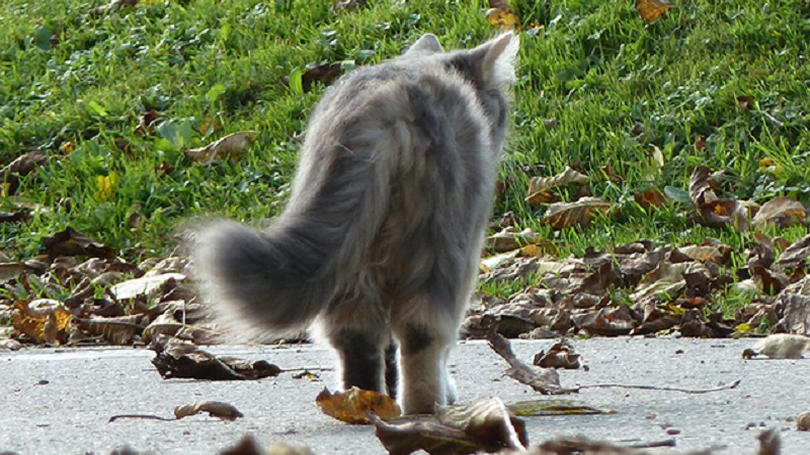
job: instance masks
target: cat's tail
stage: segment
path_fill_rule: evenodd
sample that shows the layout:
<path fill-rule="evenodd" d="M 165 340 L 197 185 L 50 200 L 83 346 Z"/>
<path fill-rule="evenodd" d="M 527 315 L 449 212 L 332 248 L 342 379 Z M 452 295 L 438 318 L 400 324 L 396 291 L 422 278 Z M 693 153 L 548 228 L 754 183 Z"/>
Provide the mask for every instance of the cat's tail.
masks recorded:
<path fill-rule="evenodd" d="M 200 285 L 218 314 L 248 336 L 267 335 L 278 336 L 305 328 L 335 297 L 335 292 L 357 277 L 359 270 L 383 218 L 387 206 L 388 182 L 386 172 L 375 167 L 375 161 L 359 159 L 352 153 L 334 149 L 334 153 L 318 156 L 321 160 L 314 166 L 302 161 L 296 180 L 299 186 L 295 188 L 287 208 L 267 229 L 260 231 L 234 222 L 220 221 L 200 229 L 196 236 L 193 255 Z"/>

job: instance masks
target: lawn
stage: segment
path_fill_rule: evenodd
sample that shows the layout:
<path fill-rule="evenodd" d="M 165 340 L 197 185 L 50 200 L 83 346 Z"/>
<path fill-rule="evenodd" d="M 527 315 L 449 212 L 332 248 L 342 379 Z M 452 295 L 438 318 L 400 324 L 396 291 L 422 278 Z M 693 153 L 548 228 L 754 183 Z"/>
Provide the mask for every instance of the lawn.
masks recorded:
<path fill-rule="evenodd" d="M 0 9 L 0 168 L 27 152 L 44 152 L 43 164 L 14 184 L 5 183 L 0 208 L 10 221 L 0 222 L 0 252 L 17 261 L 43 253 L 43 239 L 70 226 L 109 246 L 129 261 L 165 256 L 177 246 L 176 234 L 194 217 L 216 215 L 260 225 L 283 208 L 308 112 L 326 86 L 316 80 L 309 88 L 307 70 L 326 64 L 342 72 L 397 56 L 423 33 L 435 33 L 446 48 L 472 47 L 498 32 L 485 18 L 489 4 L 481 2 L 375 0 L 357 11 L 333 11 L 332 2 L 311 0 L 262 2 L 254 0 L 116 1 L 109 4 L 82 0 L 5 0 Z M 497 196 L 494 219 L 512 211 L 516 228 L 530 228 L 553 244 L 556 256 L 582 256 L 590 247 L 600 251 L 636 239 L 650 239 L 655 245 L 696 243 L 711 236 L 741 250 L 754 235 L 733 225 L 710 227 L 694 222 L 689 194 L 690 176 L 698 164 L 723 173 L 715 190 L 720 197 L 759 204 L 786 195 L 807 206 L 810 201 L 810 4 L 805 0 L 779 2 L 680 0 L 657 21 L 643 20 L 632 2 L 515 0 L 509 3 L 521 22 L 521 41 L 511 137 L 499 171 L 502 189 Z M 588 184 L 554 189 L 553 200 L 573 203 L 584 191 L 610 205 L 585 226 L 557 227 L 547 220 L 548 203 L 526 202 L 531 177 L 556 175 L 571 166 L 588 177 Z M 197 163 L 182 152 L 239 131 L 255 131 L 255 140 L 238 155 Z M 772 224 L 756 229 L 792 242 L 808 233 L 807 224 L 800 219 L 788 228 Z M 662 205 L 647 209 L 635 195 L 658 189 Z"/>

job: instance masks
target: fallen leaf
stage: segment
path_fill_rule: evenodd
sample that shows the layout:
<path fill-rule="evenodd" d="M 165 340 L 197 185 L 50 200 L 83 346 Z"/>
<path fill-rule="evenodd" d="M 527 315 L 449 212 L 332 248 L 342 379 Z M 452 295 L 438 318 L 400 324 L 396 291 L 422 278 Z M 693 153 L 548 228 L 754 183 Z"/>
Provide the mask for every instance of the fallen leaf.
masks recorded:
<path fill-rule="evenodd" d="M 738 103 L 738 107 L 742 110 L 746 111 L 750 110 L 754 108 L 754 103 L 751 97 L 745 95 L 739 95 L 736 99 Z"/>
<path fill-rule="evenodd" d="M 175 419 L 179 419 L 193 415 L 199 414 L 201 412 L 207 412 L 210 416 L 219 418 L 224 420 L 233 421 L 244 416 L 241 412 L 232 405 L 228 403 L 213 401 L 199 401 L 191 404 L 176 407 L 174 411 Z"/>
<path fill-rule="evenodd" d="M 581 367 L 580 360 L 580 355 L 574 352 L 574 347 L 568 340 L 562 339 L 556 343 L 546 352 L 542 350 L 535 355 L 533 362 L 534 365 L 544 368 L 553 368 L 578 369 Z"/>
<path fill-rule="evenodd" d="M 781 309 L 781 319 L 778 320 L 777 327 L 785 332 L 807 336 L 810 336 L 810 296 L 785 292 L 784 291 L 775 298 L 776 306 Z M 767 320 L 771 323 L 778 318 L 773 317 Z"/>
<path fill-rule="evenodd" d="M 536 243 L 540 238 L 535 232 L 528 228 L 519 232 L 513 227 L 509 226 L 497 233 L 486 238 L 484 244 L 486 249 L 497 253 L 501 253 L 522 248 L 527 245 Z"/>
<path fill-rule="evenodd" d="M 634 194 L 634 199 L 636 203 L 646 211 L 648 211 L 652 208 L 660 208 L 666 204 L 666 200 L 661 192 L 656 189 L 650 189 Z"/>
<path fill-rule="evenodd" d="M 78 319 L 80 329 L 92 335 L 98 335 L 102 336 L 112 344 L 122 345 L 129 344 L 135 336 L 143 333 L 144 327 L 136 322 L 137 318 L 132 316 L 124 316 L 117 318 L 107 317 L 103 318 L 83 319 Z"/>
<path fill-rule="evenodd" d="M 339 77 L 342 72 L 342 67 L 341 63 L 328 63 L 317 66 L 306 71 L 295 71 L 289 76 L 282 77 L 282 82 L 291 88 L 297 93 L 305 93 L 310 91 L 315 82 L 327 85 L 334 80 Z"/>
<path fill-rule="evenodd" d="M 16 332 L 29 338 L 34 342 L 38 344 L 46 343 L 51 344 L 63 344 L 67 342 L 71 325 L 74 317 L 62 305 L 48 305 L 42 309 L 35 308 L 37 302 L 17 301 L 12 305 L 11 318 L 12 325 Z"/>
<path fill-rule="evenodd" d="M 587 183 L 589 177 L 567 166 L 561 173 L 551 177 L 532 177 L 529 182 L 528 196 L 524 199 L 533 207 L 537 207 L 544 203 L 551 202 L 556 196 L 555 190 L 570 185 L 583 185 Z"/>
<path fill-rule="evenodd" d="M 810 412 L 807 412 L 800 414 L 796 417 L 797 427 L 797 431 L 810 431 Z"/>
<path fill-rule="evenodd" d="M 787 227 L 797 223 L 803 222 L 807 217 L 807 212 L 805 206 L 797 200 L 791 197 L 781 196 L 770 200 L 763 204 L 752 220 L 754 227 L 759 228 L 765 227 L 768 223 L 772 223 L 779 227 Z"/>
<path fill-rule="evenodd" d="M 65 230 L 44 239 L 43 243 L 47 254 L 51 260 L 61 256 L 78 256 L 83 255 L 107 259 L 116 259 L 116 253 L 111 247 L 97 243 L 89 238 L 84 234 L 68 226 Z"/>
<path fill-rule="evenodd" d="M 748 211 L 745 206 L 735 199 L 722 199 L 717 196 L 714 190 L 716 183 L 712 178 L 710 170 L 704 166 L 698 166 L 693 171 L 690 177 L 689 194 L 692 202 L 696 208 L 699 222 L 713 228 L 720 228 L 730 224 L 735 226 L 744 233 L 748 230 Z"/>
<path fill-rule="evenodd" d="M 805 266 L 810 255 L 810 234 L 808 234 L 784 249 L 777 262 L 778 265 L 784 268 L 797 268 Z"/>
<path fill-rule="evenodd" d="M 556 230 L 578 226 L 589 227 L 592 219 L 596 214 L 606 214 L 611 207 L 611 203 L 597 197 L 584 197 L 575 202 L 567 203 L 559 203 L 551 204 L 542 221 Z"/>
<path fill-rule="evenodd" d="M 316 398 L 316 404 L 323 413 L 346 423 L 366 425 L 372 423 L 367 414 L 371 413 L 384 421 L 393 419 L 402 415 L 402 411 L 397 403 L 393 398 L 375 391 L 363 390 L 353 386 L 348 391 L 331 393 L 326 387 Z"/>
<path fill-rule="evenodd" d="M 135 134 L 142 134 L 142 135 L 155 133 L 154 132 L 156 126 L 162 118 L 159 112 L 154 109 L 150 109 L 149 111 L 139 114 L 139 124 L 135 130 Z"/>
<path fill-rule="evenodd" d="M 486 18 L 489 23 L 500 30 L 512 30 L 520 27 L 520 22 L 518 18 L 505 0 L 490 0 L 489 5 L 490 7 L 486 13 Z"/>
<path fill-rule="evenodd" d="M 667 11 L 672 8 L 673 4 L 670 0 L 636 0 L 636 8 L 641 17 L 646 21 L 649 22 L 659 19 Z"/>
<path fill-rule="evenodd" d="M 47 156 L 44 152 L 38 151 L 34 151 L 23 154 L 4 167 L 0 171 L 0 184 L 2 184 L 2 195 L 7 197 L 13 195 L 16 191 L 19 185 L 19 178 L 27 175 L 34 171 L 37 167 L 44 166 L 47 162 Z"/>
<path fill-rule="evenodd" d="M 199 348 L 191 343 L 159 334 L 148 346 L 157 354 L 151 361 L 163 379 L 178 378 L 190 378 L 214 380 L 243 380 L 277 376 L 282 370 L 275 365 L 264 361 L 249 362 L 250 368 L 245 368 L 241 360 L 223 357 L 219 358 Z"/>
<path fill-rule="evenodd" d="M 581 415 L 604 414 L 615 414 L 616 410 L 601 408 L 597 408 L 575 400 L 554 398 L 550 399 L 544 398 L 544 399 L 521 401 L 508 405 L 509 410 L 517 416 L 541 416 L 564 415 Z"/>
<path fill-rule="evenodd" d="M 404 455 L 422 450 L 431 455 L 457 455 L 473 453 L 479 449 L 479 445 L 469 436 L 464 431 L 429 421 L 400 421 L 387 423 L 371 413 L 369 420 L 375 427 L 375 434 L 390 455 Z"/>
<path fill-rule="evenodd" d="M 555 369 L 534 367 L 523 362 L 514 355 L 509 342 L 506 338 L 499 334 L 494 332 L 487 333 L 487 341 L 492 349 L 509 363 L 510 368 L 505 371 L 505 374 L 520 382 L 529 386 L 544 395 L 553 394 L 563 394 L 576 392 L 576 389 L 566 389 L 561 386 L 559 382 L 559 376 Z"/>
<path fill-rule="evenodd" d="M 706 137 L 703 135 L 697 135 L 699 136 L 695 139 L 694 146 L 694 147 L 696 151 L 700 151 L 704 149 L 706 144 Z"/>
<path fill-rule="evenodd" d="M 501 400 L 496 397 L 474 403 L 468 406 L 437 406 L 436 417 L 440 423 L 449 427 L 459 429 L 472 438 L 485 450 L 489 452 L 506 449 L 519 450 L 524 450 L 529 443 L 524 422 L 515 416 Z"/>
<path fill-rule="evenodd" d="M 109 288 L 109 290 L 116 299 L 121 300 L 126 300 L 135 298 L 142 295 L 149 299 L 154 298 L 161 289 L 174 283 L 184 281 L 186 278 L 185 274 L 169 272 L 156 275 L 144 276 L 143 277 L 129 280 L 119 283 Z"/>
<path fill-rule="evenodd" d="M 230 134 L 214 142 L 203 147 L 185 150 L 184 155 L 193 161 L 198 162 L 209 163 L 215 160 L 227 158 L 234 159 L 238 157 L 244 149 L 252 143 L 256 135 L 256 131 L 243 131 Z"/>
<path fill-rule="evenodd" d="M 337 15 L 340 11 L 353 12 L 358 11 L 366 6 L 366 0 L 339 0 L 334 3 L 332 7 L 332 12 Z"/>
<path fill-rule="evenodd" d="M 778 430 L 775 428 L 771 428 L 760 433 L 757 437 L 760 442 L 760 447 L 756 455 L 781 455 L 781 441 Z"/>

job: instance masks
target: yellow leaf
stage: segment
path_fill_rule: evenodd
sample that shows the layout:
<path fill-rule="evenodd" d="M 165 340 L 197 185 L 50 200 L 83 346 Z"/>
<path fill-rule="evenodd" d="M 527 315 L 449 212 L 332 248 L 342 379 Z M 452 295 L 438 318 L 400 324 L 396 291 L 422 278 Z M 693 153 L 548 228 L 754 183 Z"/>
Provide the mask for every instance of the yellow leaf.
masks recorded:
<path fill-rule="evenodd" d="M 399 417 L 402 413 L 398 404 L 390 397 L 374 391 L 363 390 L 353 386 L 349 391 L 332 393 L 325 389 L 316 397 L 316 403 L 322 412 L 341 421 L 352 424 L 371 424 L 367 414 L 371 412 L 385 421 Z"/>
<path fill-rule="evenodd" d="M 674 5 L 670 0 L 637 0 L 636 4 L 636 8 L 641 17 L 646 21 L 651 22 L 661 17 L 668 10 Z"/>
<path fill-rule="evenodd" d="M 501 30 L 512 30 L 520 27 L 520 22 L 515 14 L 504 0 L 490 0 L 489 4 L 490 8 L 486 14 L 487 21 L 495 27 Z"/>
<path fill-rule="evenodd" d="M 96 193 L 96 198 L 102 201 L 105 201 L 111 197 L 120 180 L 119 174 L 115 171 L 111 171 L 107 176 L 96 176 L 98 189 Z"/>

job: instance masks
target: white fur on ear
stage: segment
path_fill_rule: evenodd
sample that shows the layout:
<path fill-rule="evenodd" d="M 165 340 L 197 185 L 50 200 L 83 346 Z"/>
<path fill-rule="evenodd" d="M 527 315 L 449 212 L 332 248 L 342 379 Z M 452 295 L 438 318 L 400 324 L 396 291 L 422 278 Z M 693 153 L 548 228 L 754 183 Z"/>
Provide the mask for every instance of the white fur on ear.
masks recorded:
<path fill-rule="evenodd" d="M 499 36 L 488 43 L 489 47 L 484 60 L 484 68 L 491 72 L 494 82 L 499 85 L 508 85 L 514 83 L 516 79 L 515 72 L 515 67 L 520 41 L 519 36 L 510 31 Z"/>

